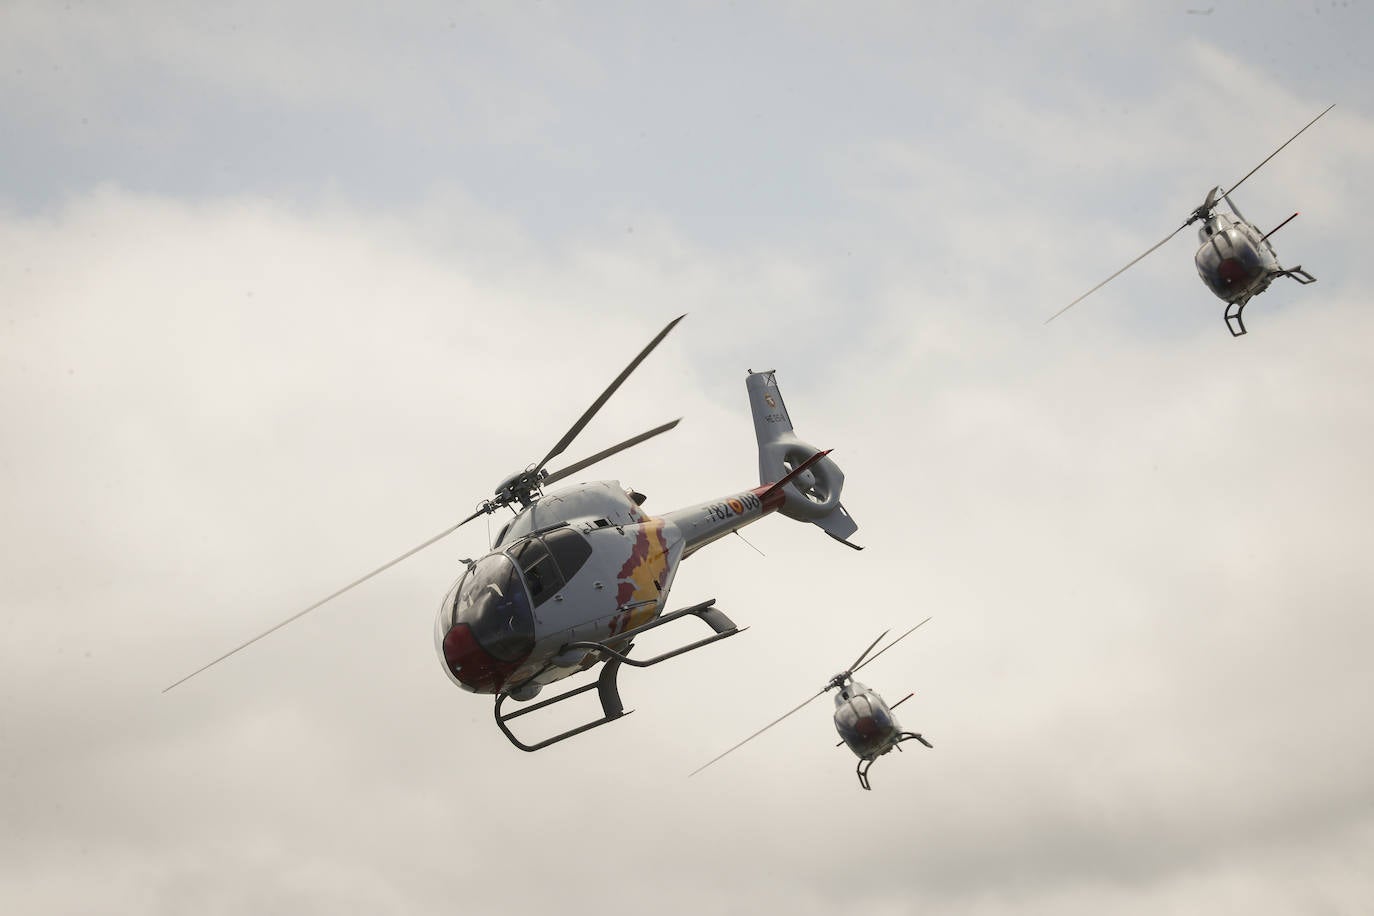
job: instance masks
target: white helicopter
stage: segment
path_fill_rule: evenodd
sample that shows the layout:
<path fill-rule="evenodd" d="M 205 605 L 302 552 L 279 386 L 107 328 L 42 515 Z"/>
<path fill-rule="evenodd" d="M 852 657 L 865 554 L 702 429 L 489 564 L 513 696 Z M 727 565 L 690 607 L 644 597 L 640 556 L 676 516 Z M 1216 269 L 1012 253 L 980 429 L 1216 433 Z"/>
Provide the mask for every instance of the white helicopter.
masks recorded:
<path fill-rule="evenodd" d="M 692 772 L 690 778 L 808 705 L 819 696 L 831 690 L 837 690 L 833 722 L 841 740 L 836 746 L 847 745 L 859 759 L 856 770 L 861 788 L 871 790 L 867 773 L 878 757 L 900 748 L 902 742 L 913 739 L 933 750 L 933 745 L 920 734 L 902 730 L 892 711 L 915 694 L 910 694 L 889 707 L 879 694 L 852 678 L 855 673 L 931 619 L 927 617 L 866 660 L 867 655 L 891 631 L 885 631 L 845 670 L 833 676 L 822 689 L 800 704 Z"/>
<path fill-rule="evenodd" d="M 1237 337 L 1247 333 L 1241 314 L 1251 298 L 1265 291 L 1276 277 L 1289 277 L 1304 285 L 1315 282 L 1315 278 L 1299 266 L 1292 268 L 1282 268 L 1269 238 L 1299 214 L 1294 213 L 1266 234 L 1244 218 L 1229 197 L 1240 185 L 1331 109 L 1333 104 L 1307 124 L 1234 185 L 1224 191 L 1218 185 L 1209 191 L 1203 203 L 1193 211 L 1181 226 L 1123 267 L 1047 319 L 1046 325 L 1172 239 L 1178 232 L 1195 222 L 1202 222 L 1199 232 L 1200 246 L 1195 255 L 1195 265 L 1202 280 L 1214 294 L 1227 303 L 1224 317 L 1232 336 Z M 1225 201 L 1231 213 L 1217 210 L 1219 201 Z"/>
<path fill-rule="evenodd" d="M 500 530 L 489 553 L 477 560 L 463 560 L 467 568 L 442 600 L 435 626 L 436 646 L 447 677 L 467 691 L 494 695 L 496 725 L 518 749 L 535 751 L 627 715 L 618 693 L 617 675 L 622 664 L 645 668 L 741 631 L 711 600 L 666 613 L 668 595 L 680 562 L 696 550 L 776 511 L 795 520 L 810 522 L 852 548 L 862 549 L 847 540 L 859 527 L 839 502 L 845 476 L 831 458 L 796 437 L 773 372 L 749 373 L 746 380 L 759 452 L 760 485 L 655 517 L 642 510 L 644 496 L 610 481 L 587 483 L 545 493 L 544 488 L 603 459 L 677 426 L 676 419 L 551 473 L 547 464 L 560 455 L 633 371 L 682 319 L 674 319 L 640 352 L 540 462 L 507 478 L 473 513 L 451 527 L 237 647 L 164 689 L 163 693 L 431 545 L 477 517 L 509 507 L 515 515 Z M 534 743 L 521 742 L 509 729 L 508 721 L 596 688 L 602 707 L 602 717 Z M 645 660 L 628 657 L 635 639 L 643 633 L 686 616 L 698 617 L 714 631 L 709 636 Z M 545 686 L 600 664 L 605 663 L 597 680 L 509 713 L 502 713 L 504 700 L 531 701 Z"/>

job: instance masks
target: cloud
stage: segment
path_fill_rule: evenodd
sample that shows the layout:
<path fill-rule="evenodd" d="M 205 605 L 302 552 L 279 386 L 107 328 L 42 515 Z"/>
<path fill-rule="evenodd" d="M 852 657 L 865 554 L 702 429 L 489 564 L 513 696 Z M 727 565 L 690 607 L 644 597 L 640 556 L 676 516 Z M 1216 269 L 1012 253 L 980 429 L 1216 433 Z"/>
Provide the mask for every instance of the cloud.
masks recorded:
<path fill-rule="evenodd" d="M 565 230 L 482 193 L 480 182 L 424 172 L 427 200 L 380 207 L 349 187 L 290 197 L 254 190 L 196 198 L 111 184 L 70 189 L 63 202 L 0 215 L 3 320 L 0 569 L 8 609 L 0 641 L 0 812 L 6 909 L 58 912 L 99 908 L 426 912 L 464 908 L 687 911 L 1040 912 L 1341 909 L 1366 898 L 1374 744 L 1364 729 L 1370 588 L 1361 553 L 1371 509 L 1366 296 L 1357 281 L 1364 195 L 1347 168 L 1368 120 L 1343 108 L 1256 191 L 1257 206 L 1288 194 L 1321 201 L 1310 234 L 1282 244 L 1322 278 L 1314 288 L 1276 287 L 1251 306 L 1251 335 L 1232 341 L 1180 248 L 1046 330 L 1042 314 L 1154 237 L 1133 215 L 1096 205 L 1113 184 L 1161 214 L 1191 197 L 1189 148 L 1230 142 L 1282 86 L 1213 46 L 1173 41 L 1166 56 L 1185 70 L 1151 77 L 1160 98 L 1135 101 L 1138 135 L 1083 124 L 1111 86 L 1052 104 L 1007 82 L 980 78 L 969 95 L 987 102 L 929 143 L 909 125 L 863 117 L 815 153 L 827 176 L 813 223 L 749 203 L 766 235 L 727 244 L 686 218 L 668 189 L 640 207 L 566 193 L 604 218 Z M 777 368 L 800 434 L 837 452 L 865 552 L 843 551 L 809 528 L 771 519 L 745 533 L 766 557 L 730 539 L 691 559 L 673 587 L 679 604 L 712 596 L 749 632 L 621 681 L 634 716 L 542 754 L 520 755 L 493 729 L 488 704 L 451 688 L 432 650 L 430 617 L 462 558 L 483 550 L 482 522 L 163 697 L 166 683 L 465 515 L 506 474 L 542 453 L 647 338 L 682 311 L 691 314 L 568 452 L 571 459 L 680 414 L 680 429 L 596 469 L 638 487 L 656 512 L 752 484 L 756 465 L 740 379 L 745 368 Z M 915 690 L 900 718 L 937 744 L 880 760 L 871 794 L 855 788 L 850 755 L 834 746 L 823 700 L 690 781 L 684 774 L 814 691 L 878 632 L 933 614 L 935 621 L 864 673 L 891 700 Z M 900 29 L 836 23 L 823 14 L 785 42 L 829 28 L 876 56 L 865 74 L 900 72 Z M 1239 112 L 1183 142 L 1168 132 L 1198 85 Z M 1071 18 L 1039 25 L 1034 42 L 997 44 L 1012 61 L 1081 45 Z M 1084 162 L 1115 164 L 1065 187 L 1054 139 L 1079 124 Z M 1154 159 L 1131 138 L 1164 135 L 1166 193 L 1139 177 Z M 986 164 L 1022 135 L 1022 185 L 992 176 Z M 721 185 L 702 184 L 702 211 L 729 220 Z M 570 60 L 605 49 L 577 37 Z M 1296 93 L 1273 105 L 1305 113 Z M 243 40 L 279 41 L 258 25 Z"/>
<path fill-rule="evenodd" d="M 518 263 L 530 242 L 441 252 L 387 220 L 249 201 L 190 206 L 108 190 L 48 219 L 7 222 L 17 309 L 11 320 L 7 418 L 21 434 L 10 451 L 9 518 L 6 580 L 25 598 L 10 626 L 5 713 L 16 737 L 5 813 L 26 840 L 19 900 L 53 893 L 43 874 L 83 846 L 114 897 L 147 892 L 172 909 L 212 867 L 239 880 L 209 879 L 204 898 L 314 900 L 366 899 L 381 909 L 439 906 L 446 875 L 486 876 L 481 901 L 534 860 L 548 877 L 532 906 L 583 887 L 597 848 L 618 850 L 631 881 L 688 881 L 678 861 L 701 843 L 786 882 L 728 881 L 717 904 L 770 887 L 803 913 L 852 899 L 846 876 L 873 866 L 894 877 L 863 899 L 877 911 L 919 891 L 976 912 L 1004 894 L 1033 907 L 1118 898 L 1082 886 L 1127 881 L 1148 899 L 1168 899 L 1185 874 L 1227 875 L 1233 860 L 1361 837 L 1372 745 L 1359 736 L 1367 585 L 1354 573 L 1369 494 L 1358 482 L 1371 454 L 1360 402 L 1360 312 L 1337 304 L 1270 316 L 1244 352 L 1209 328 L 1181 344 L 1115 340 L 1111 357 L 1062 342 L 1030 349 L 1008 334 L 951 359 L 943 376 L 908 361 L 930 335 L 970 340 L 956 314 L 911 312 L 898 344 L 843 380 L 798 365 L 780 376 L 803 434 L 839 446 L 867 553 L 850 556 L 800 527 L 773 522 L 748 534 L 770 557 L 721 544 L 684 568 L 680 595 L 714 594 L 752 632 L 624 683 L 636 716 L 555 754 L 512 759 L 474 698 L 455 694 L 434 666 L 425 618 L 452 572 L 452 556 L 480 549 L 480 535 L 441 549 L 164 698 L 155 691 L 190 666 L 438 528 L 573 415 L 658 321 L 635 311 L 639 293 L 701 257 L 661 238 L 658 258 L 580 244 L 528 280 L 479 278 L 483 262 Z M 645 366 L 597 426 L 618 435 L 683 411 L 690 419 L 676 437 L 616 461 L 660 508 L 747 483 L 753 464 L 742 395 L 683 385 L 747 348 L 707 309 Z M 864 845 L 836 850 L 827 839 L 855 813 L 848 762 L 827 746 L 824 704 L 690 783 L 682 773 L 800 699 L 874 631 L 935 610 L 931 631 L 871 673 L 879 690 L 918 689 L 911 711 L 938 750 L 879 763 Z M 512 372 L 512 350 L 587 334 L 586 312 L 567 312 L 544 284 L 555 273 L 604 290 L 605 349 L 553 348 L 537 371 Z M 541 820 L 576 825 L 584 845 L 551 869 Z M 695 267 L 697 294 L 728 302 L 735 266 Z M 792 838 L 773 853 L 750 851 L 777 834 Z M 626 813 L 603 816 L 604 784 Z M 927 839 L 911 859 L 910 823 Z"/>

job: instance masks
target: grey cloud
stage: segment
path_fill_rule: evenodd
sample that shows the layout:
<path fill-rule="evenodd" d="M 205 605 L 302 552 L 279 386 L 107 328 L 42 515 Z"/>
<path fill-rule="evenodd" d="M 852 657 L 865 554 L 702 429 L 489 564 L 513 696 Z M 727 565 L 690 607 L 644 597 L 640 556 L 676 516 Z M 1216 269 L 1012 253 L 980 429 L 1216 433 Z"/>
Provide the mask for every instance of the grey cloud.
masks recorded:
<path fill-rule="evenodd" d="M 555 171 L 527 197 L 489 192 L 482 173 L 412 156 L 405 180 L 436 193 L 423 201 L 348 177 L 399 166 L 364 143 L 287 194 L 271 170 L 242 172 L 220 189 L 129 169 L 120 139 L 98 139 L 86 178 L 40 156 L 70 101 L 27 123 L 34 189 L 5 190 L 26 206 L 1 218 L 3 485 L 0 809 L 5 908 L 25 912 L 153 911 L 591 911 L 866 912 L 1343 911 L 1367 901 L 1373 744 L 1365 727 L 1370 588 L 1362 553 L 1371 506 L 1366 297 L 1358 283 L 1365 191 L 1347 176 L 1369 120 L 1352 104 L 1255 189 L 1259 201 L 1320 201 L 1279 245 L 1322 277 L 1314 288 L 1277 287 L 1252 305 L 1252 335 L 1233 342 L 1180 247 L 1046 330 L 1054 304 L 1156 237 L 1150 216 L 1194 195 L 1174 113 L 1184 110 L 1205 154 L 1273 126 L 1245 124 L 1275 104 L 1274 125 L 1341 81 L 1303 77 L 1289 95 L 1284 70 L 1158 25 L 1166 50 L 1139 91 L 1059 58 L 1042 81 L 1013 65 L 1095 37 L 1094 57 L 1149 64 L 1148 45 L 1067 14 L 968 24 L 954 12 L 924 24 L 925 63 L 902 56 L 916 24 L 875 6 L 852 16 L 817 10 L 726 41 L 709 92 L 666 97 L 654 123 L 712 135 L 659 166 L 590 186 Z M 674 588 L 680 601 L 715 595 L 750 632 L 623 682 L 633 717 L 538 756 L 515 753 L 492 727 L 488 704 L 452 689 L 433 654 L 430 617 L 460 558 L 483 549 L 478 526 L 168 695 L 157 692 L 174 678 L 460 517 L 504 475 L 542 450 L 662 319 L 692 314 L 577 443 L 587 450 L 682 413 L 682 428 L 597 470 L 639 486 L 659 510 L 752 482 L 756 463 L 739 380 L 745 368 L 777 368 L 802 433 L 837 452 L 867 551 L 856 555 L 778 519 L 746 532 L 766 558 L 731 540 L 691 559 Z M 672 31 L 649 19 L 593 39 L 594 18 L 541 36 L 553 73 L 586 73 L 538 91 L 582 128 L 514 130 L 504 139 L 532 163 L 564 154 L 628 161 L 605 128 L 623 108 L 584 95 L 695 79 L 674 66 L 701 42 L 655 62 Z M 852 759 L 832 746 L 824 702 L 691 781 L 684 774 L 809 693 L 877 631 L 931 613 L 934 623 L 867 673 L 938 746 L 881 760 L 870 795 L 853 786 Z M 318 84 L 264 67 L 254 76 L 310 129 L 380 103 L 306 45 Z M 748 104 L 714 116 L 706 103 L 740 84 L 744 102 L 781 97 L 742 60 L 831 87 L 772 123 L 743 130 Z M 987 52 L 943 98 L 985 102 L 956 123 L 899 117 L 925 77 L 969 46 Z M 776 189 L 730 200 L 731 181 L 682 182 L 692 156 L 739 146 L 746 177 L 791 148 L 802 165 L 775 173 Z M 238 57 L 176 30 L 163 49 L 204 48 L 186 97 L 216 104 Z M 1101 168 L 1077 187 L 1056 172 L 1055 135 L 1078 124 Z M 498 101 L 525 91 L 503 63 L 455 63 Z M 390 37 L 363 35 L 344 13 L 337 44 L 385 53 Z M 1024 180 L 988 177 L 995 165 L 1024 133 Z M 289 23 L 225 40 L 279 46 L 304 25 Z M 1127 91 L 1142 93 L 1130 117 L 1084 123 Z M 1200 86 L 1242 114 L 1212 120 L 1191 92 Z M 1131 145 L 1136 135 L 1161 139 L 1162 165 Z M 1129 5 L 1118 10 L 1139 34 L 1157 20 Z M 128 106 L 150 83 L 109 90 Z M 693 27 L 738 25 L 717 10 Z M 122 24 L 135 38 L 157 11 Z M 872 94 L 841 112 L 845 90 Z M 1114 188 L 1135 209 L 1103 206 Z"/>

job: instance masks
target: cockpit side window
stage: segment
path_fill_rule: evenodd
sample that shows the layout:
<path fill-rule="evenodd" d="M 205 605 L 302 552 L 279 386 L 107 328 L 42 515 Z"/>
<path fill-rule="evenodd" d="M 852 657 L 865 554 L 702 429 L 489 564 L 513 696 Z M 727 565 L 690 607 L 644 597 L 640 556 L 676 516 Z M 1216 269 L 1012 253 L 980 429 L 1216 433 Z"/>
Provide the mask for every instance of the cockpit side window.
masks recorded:
<path fill-rule="evenodd" d="M 557 593 L 565 583 L 558 568 L 545 545 L 537 538 L 530 538 L 512 547 L 511 554 L 519 566 L 529 590 L 532 603 L 537 607 Z"/>
<path fill-rule="evenodd" d="M 585 563 L 592 553 L 591 545 L 582 535 L 570 528 L 563 528 L 548 533 L 544 538 L 547 547 L 555 559 L 565 581 L 570 581 Z"/>

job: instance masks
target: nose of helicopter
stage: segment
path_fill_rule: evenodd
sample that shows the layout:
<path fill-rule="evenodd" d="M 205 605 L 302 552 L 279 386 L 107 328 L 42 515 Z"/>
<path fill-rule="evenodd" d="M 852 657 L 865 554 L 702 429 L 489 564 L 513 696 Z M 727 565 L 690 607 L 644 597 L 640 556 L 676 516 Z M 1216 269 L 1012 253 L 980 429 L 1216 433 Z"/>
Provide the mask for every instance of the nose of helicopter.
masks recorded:
<path fill-rule="evenodd" d="M 477 693 L 495 693 L 508 673 L 506 669 L 511 666 L 499 663 L 478 644 L 467 623 L 458 623 L 449 630 L 442 641 L 442 652 L 445 663 L 449 670 L 465 689 Z"/>
<path fill-rule="evenodd" d="M 1218 273 L 1222 280 L 1228 287 L 1242 284 L 1248 277 L 1248 271 L 1238 258 L 1224 258 L 1218 266 Z"/>

